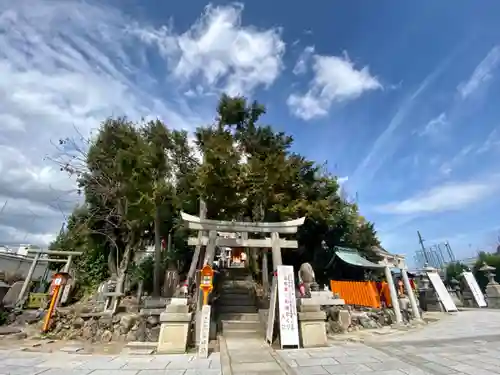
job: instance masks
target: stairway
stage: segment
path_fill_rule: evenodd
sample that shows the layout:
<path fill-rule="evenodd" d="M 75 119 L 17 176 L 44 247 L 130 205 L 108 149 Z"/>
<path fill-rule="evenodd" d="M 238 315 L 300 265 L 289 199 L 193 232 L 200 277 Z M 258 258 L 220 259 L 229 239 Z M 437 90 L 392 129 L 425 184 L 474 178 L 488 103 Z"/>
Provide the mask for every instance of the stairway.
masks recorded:
<path fill-rule="evenodd" d="M 222 330 L 222 335 L 226 338 L 230 337 L 239 338 L 258 338 L 263 340 L 264 336 L 263 326 L 260 321 L 257 307 L 256 306 L 255 291 L 251 273 L 245 268 L 227 268 L 220 289 L 220 296 L 217 302 L 217 307 L 218 315 Z"/>

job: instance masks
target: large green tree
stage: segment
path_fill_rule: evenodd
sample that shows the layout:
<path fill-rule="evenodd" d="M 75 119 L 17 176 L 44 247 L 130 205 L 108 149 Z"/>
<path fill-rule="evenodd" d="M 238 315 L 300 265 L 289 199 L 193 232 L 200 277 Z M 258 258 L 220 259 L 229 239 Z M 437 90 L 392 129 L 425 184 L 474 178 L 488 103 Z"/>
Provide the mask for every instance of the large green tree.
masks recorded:
<path fill-rule="evenodd" d="M 193 251 L 187 247 L 187 232 L 178 218 L 181 210 L 197 215 L 200 197 L 207 203 L 208 217 L 221 220 L 280 221 L 306 216 L 306 221 L 297 234 L 300 249 L 284 253 L 285 263 L 297 265 L 304 261 L 310 261 L 319 270 L 330 262 L 333 246 L 354 247 L 369 257 L 373 257 L 372 247 L 379 245 L 374 226 L 360 216 L 358 207 L 342 198 L 336 176 L 329 174 L 325 167 L 291 151 L 294 138 L 261 122 L 266 112 L 265 107 L 257 102 L 248 102 L 244 97 L 231 97 L 224 95 L 219 102 L 214 123 L 200 127 L 194 132 L 195 150 L 189 145 L 187 132 L 169 129 L 160 121 L 138 124 L 122 119 L 108 119 L 103 123 L 96 136 L 80 147 L 66 139 L 62 142 L 66 150 L 71 149 L 70 158 L 60 164 L 63 169 L 76 176 L 85 199 L 83 205 L 75 211 L 53 245 L 60 248 L 84 249 L 85 255 L 77 265 L 84 273 L 97 262 L 95 281 L 99 281 L 109 273 L 123 280 L 135 250 L 156 242 L 158 260 L 159 239 L 171 234 L 173 240 L 172 252 L 166 255 L 167 263 L 185 268 Z M 201 161 L 195 157 L 195 152 L 202 155 Z M 108 267 L 101 267 L 105 259 Z"/>

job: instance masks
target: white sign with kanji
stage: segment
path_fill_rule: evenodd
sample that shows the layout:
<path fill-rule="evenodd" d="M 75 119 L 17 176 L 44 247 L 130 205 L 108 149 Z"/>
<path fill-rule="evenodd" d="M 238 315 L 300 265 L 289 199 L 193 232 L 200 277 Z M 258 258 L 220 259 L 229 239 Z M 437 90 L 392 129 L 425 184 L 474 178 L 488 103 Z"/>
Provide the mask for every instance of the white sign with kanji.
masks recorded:
<path fill-rule="evenodd" d="M 198 357 L 203 358 L 208 358 L 208 351 L 210 332 L 210 325 L 211 305 L 204 305 L 202 308 L 201 323 L 201 327 L 199 344 L 198 351 Z"/>
<path fill-rule="evenodd" d="M 280 340 L 282 348 L 292 346 L 299 347 L 299 335 L 297 309 L 295 290 L 294 272 L 292 266 L 277 266 L 278 292 L 278 308 L 280 331 Z"/>

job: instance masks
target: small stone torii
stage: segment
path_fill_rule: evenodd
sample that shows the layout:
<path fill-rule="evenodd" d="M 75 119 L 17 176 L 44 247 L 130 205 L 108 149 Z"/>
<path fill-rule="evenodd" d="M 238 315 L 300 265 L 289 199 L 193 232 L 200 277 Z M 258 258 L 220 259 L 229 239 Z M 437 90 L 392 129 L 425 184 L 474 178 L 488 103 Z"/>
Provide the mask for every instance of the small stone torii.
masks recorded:
<path fill-rule="evenodd" d="M 402 322 L 402 318 L 397 291 L 392 277 L 391 268 L 399 268 L 403 281 L 404 287 L 408 295 L 413 315 L 417 321 L 421 320 L 419 308 L 408 278 L 406 261 L 403 255 L 392 254 L 379 247 L 374 247 L 373 249 L 376 254 L 383 259 L 378 263 L 384 266 L 384 272 L 388 284 L 397 324 Z"/>
<path fill-rule="evenodd" d="M 68 257 L 64 259 L 49 258 L 43 259 L 49 263 L 64 263 L 63 272 L 69 272 L 74 256 L 78 256 L 83 254 L 83 252 L 71 251 L 52 250 L 32 249 L 27 249 L 28 254 L 35 254 L 32 260 L 32 263 L 17 299 L 16 305 L 20 307 L 23 305 L 24 299 L 27 292 L 35 270 L 38 262 L 43 254 L 50 255 L 60 255 Z M 59 296 L 58 301 L 56 301 L 56 306 L 58 305 L 62 296 L 62 292 Z"/>

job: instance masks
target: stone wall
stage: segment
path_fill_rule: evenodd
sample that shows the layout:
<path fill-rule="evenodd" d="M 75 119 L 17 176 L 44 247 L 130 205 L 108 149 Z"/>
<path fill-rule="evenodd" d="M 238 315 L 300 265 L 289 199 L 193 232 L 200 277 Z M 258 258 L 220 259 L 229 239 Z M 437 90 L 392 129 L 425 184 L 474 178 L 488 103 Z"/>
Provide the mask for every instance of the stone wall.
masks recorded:
<path fill-rule="evenodd" d="M 79 315 L 70 313 L 64 314 L 58 313 L 54 318 L 52 329 L 49 334 L 52 338 L 71 340 L 81 339 L 93 342 L 99 342 L 106 343 L 111 341 L 126 342 L 130 341 L 153 342 L 157 342 L 160 330 L 160 324 L 158 316 L 145 316 L 135 313 L 126 312 L 124 313 L 119 313 L 114 316 L 94 316 L 91 314 L 83 314 Z"/>

